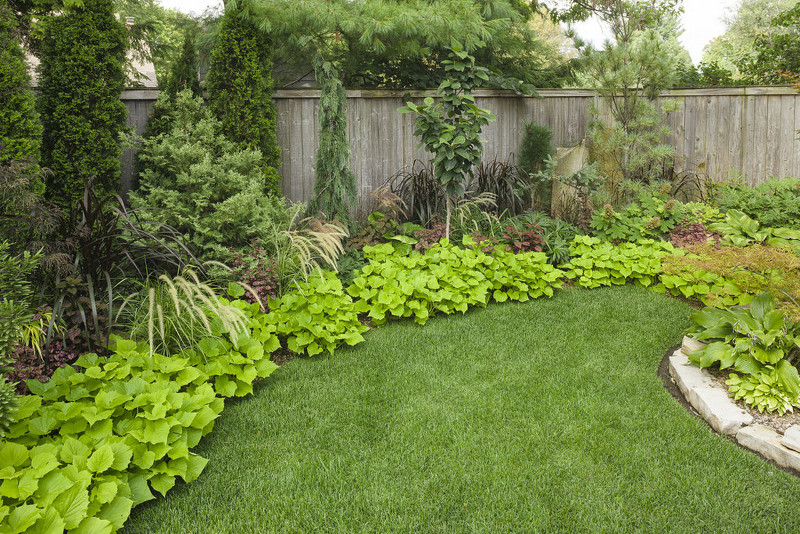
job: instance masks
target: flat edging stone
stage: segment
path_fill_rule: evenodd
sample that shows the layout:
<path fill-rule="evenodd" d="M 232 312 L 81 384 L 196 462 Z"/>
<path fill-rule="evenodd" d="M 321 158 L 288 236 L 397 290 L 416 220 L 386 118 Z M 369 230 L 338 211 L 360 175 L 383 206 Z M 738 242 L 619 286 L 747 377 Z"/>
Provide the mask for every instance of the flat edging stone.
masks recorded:
<path fill-rule="evenodd" d="M 753 417 L 735 404 L 724 387 L 714 380 L 707 371 L 696 366 L 689 361 L 688 354 L 702 347 L 703 343 L 685 335 L 681 348 L 669 357 L 669 370 L 670 374 L 687 401 L 706 421 L 717 432 L 736 437 L 737 442 L 742 446 L 753 451 L 783 467 L 788 468 L 800 473 L 800 426 L 796 425 L 788 428 L 783 437 L 775 430 L 760 424 L 753 424 Z"/>

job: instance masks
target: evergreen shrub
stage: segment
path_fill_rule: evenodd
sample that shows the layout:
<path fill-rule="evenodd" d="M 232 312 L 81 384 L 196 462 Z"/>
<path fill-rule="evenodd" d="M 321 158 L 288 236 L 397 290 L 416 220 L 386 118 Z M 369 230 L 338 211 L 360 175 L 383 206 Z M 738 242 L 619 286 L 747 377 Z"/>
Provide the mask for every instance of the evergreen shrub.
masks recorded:
<path fill-rule="evenodd" d="M 46 197 L 63 206 L 70 205 L 82 196 L 85 180 L 94 179 L 95 188 L 104 193 L 118 193 L 121 170 L 119 136 L 125 126 L 126 109 L 120 98 L 126 80 L 124 69 L 127 38 L 124 27 L 114 18 L 112 2 L 108 0 L 85 0 L 80 7 L 76 6 L 63 14 L 51 17 L 46 24 L 40 68 L 40 93 L 38 105 L 44 127 L 41 160 L 42 164 L 54 172 L 47 179 Z"/>
<path fill-rule="evenodd" d="M 265 192 L 267 186 L 261 165 L 262 158 L 259 150 L 239 148 L 221 133 L 222 125 L 203 104 L 202 99 L 193 97 L 191 91 L 185 90 L 178 94 L 174 111 L 174 123 L 170 133 L 143 141 L 141 157 L 147 168 L 140 177 L 139 190 L 130 196 L 133 207 L 149 207 L 157 209 L 144 217 L 152 217 L 175 228 L 182 233 L 202 258 L 225 261 L 232 255 L 231 248 L 242 248 L 258 238 L 269 237 L 274 230 L 273 221 L 284 221 L 287 228 L 290 216 L 282 198 L 268 196 Z"/>
<path fill-rule="evenodd" d="M 252 149 L 260 151 L 263 170 L 266 176 L 266 190 L 276 193 L 280 192 L 280 177 L 276 169 L 280 164 L 280 150 L 277 144 L 275 114 L 272 98 L 272 47 L 270 38 L 242 16 L 237 8 L 228 8 L 223 16 L 218 37 L 210 59 L 210 67 L 205 86 L 208 91 L 212 113 L 221 122 L 221 132 L 241 149 Z"/>

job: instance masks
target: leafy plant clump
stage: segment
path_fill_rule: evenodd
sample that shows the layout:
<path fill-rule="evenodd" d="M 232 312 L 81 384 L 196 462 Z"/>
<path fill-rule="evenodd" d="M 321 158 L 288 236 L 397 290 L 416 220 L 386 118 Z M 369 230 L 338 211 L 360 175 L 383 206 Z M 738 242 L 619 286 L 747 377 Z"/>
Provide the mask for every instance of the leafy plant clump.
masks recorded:
<path fill-rule="evenodd" d="M 662 259 L 673 254 L 680 254 L 679 249 L 675 249 L 670 243 L 648 239 L 640 240 L 636 243 L 624 242 L 616 246 L 609 242 L 590 236 L 576 236 L 570 249 L 571 260 L 559 267 L 565 271 L 564 276 L 579 287 L 592 288 L 614 285 L 625 285 L 629 280 L 644 287 L 655 286 L 658 282 L 658 276 L 662 268 Z"/>
<path fill-rule="evenodd" d="M 342 283 L 333 272 L 325 271 L 311 276 L 307 281 L 298 283 L 295 291 L 289 292 L 277 300 L 271 300 L 269 304 L 271 311 L 262 318 L 265 324 L 274 325 L 275 331 L 280 337 L 286 340 L 288 349 L 296 353 L 307 353 L 310 357 L 324 351 L 333 354 L 336 348 L 345 343 L 351 346 L 363 341 L 362 333 L 369 329 L 359 321 L 357 308 L 350 296 L 343 291 Z"/>
<path fill-rule="evenodd" d="M 720 369 L 734 369 L 727 382 L 730 392 L 737 400 L 741 399 L 761 411 L 784 413 L 793 411 L 793 407 L 800 407 L 800 377 L 796 365 L 796 359 L 800 352 L 800 332 L 799 325 L 774 308 L 772 297 L 766 292 L 752 299 L 749 309 L 735 309 L 721 310 L 707 307 L 693 315 L 694 325 L 689 331 L 699 339 L 711 343 L 688 356 L 692 362 L 703 368 L 718 364 Z"/>
<path fill-rule="evenodd" d="M 676 226 L 716 221 L 719 217 L 717 209 L 698 203 L 683 203 L 664 195 L 654 195 L 648 192 L 640 195 L 637 199 L 622 210 L 616 210 L 609 204 L 595 211 L 592 217 L 591 226 L 596 236 L 609 241 L 617 240 L 632 241 L 648 238 L 666 238 Z"/>
<path fill-rule="evenodd" d="M 745 247 L 716 246 L 704 244 L 687 248 L 687 254 L 670 256 L 663 258 L 663 272 L 660 279 L 666 289 L 675 295 L 681 294 L 688 298 L 698 298 L 706 305 L 720 308 L 746 304 L 755 296 L 763 292 L 769 292 L 783 312 L 795 319 L 800 319 L 800 258 L 783 248 L 756 244 Z"/>
<path fill-rule="evenodd" d="M 229 339 L 209 338 L 201 341 L 198 348 L 170 357 L 152 353 L 147 345 L 116 339 L 111 356 L 84 355 L 73 365 L 57 370 L 46 384 L 33 380 L 27 382 L 33 394 L 22 398 L 16 417 L 0 449 L 0 467 L 4 474 L 0 521 L 0 529 L 16 532 L 75 531 L 113 532 L 121 528 L 134 506 L 153 498 L 153 490 L 165 495 L 180 476 L 186 483 L 197 479 L 208 461 L 190 451 L 212 428 L 224 405 L 223 397 L 251 394 L 253 381 L 267 376 L 277 367 L 267 357 L 279 344 L 274 334 L 251 320 L 256 328 L 247 333 L 231 334 Z M 238 301 L 231 303 L 252 315 L 258 313 L 257 306 Z"/>
<path fill-rule="evenodd" d="M 785 227 L 800 230 L 800 178 L 786 178 L 781 180 L 775 179 L 750 187 L 740 184 L 721 184 L 716 188 L 714 202 L 722 211 L 739 210 L 766 227 Z"/>
<path fill-rule="evenodd" d="M 788 228 L 774 228 L 763 226 L 758 222 L 739 210 L 730 210 L 726 213 L 725 221 L 713 224 L 709 228 L 722 234 L 723 238 L 723 243 L 741 247 L 753 243 L 760 243 L 787 248 L 800 255 L 800 230 Z"/>
<path fill-rule="evenodd" d="M 554 288 L 560 287 L 562 272 L 547 264 L 544 253 L 532 252 L 517 254 L 499 248 L 489 255 L 480 246 L 473 248 L 460 248 L 443 239 L 435 246 L 423 253 L 415 251 L 407 255 L 399 252 L 390 244 L 365 248 L 365 256 L 369 261 L 347 291 L 356 299 L 356 310 L 365 313 L 377 324 L 383 324 L 392 317 L 413 317 L 418 324 L 425 324 L 430 316 L 438 312 L 449 314 L 459 311 L 463 313 L 473 306 L 485 306 L 492 299 L 498 302 L 509 300 L 525 301 L 545 295 L 552 296 Z M 473 245 L 471 237 L 464 237 L 465 245 Z"/>
<path fill-rule="evenodd" d="M 145 169 L 140 176 L 140 189 L 130 196 L 133 207 L 153 207 L 150 217 L 161 221 L 179 230 L 204 258 L 225 261 L 231 255 L 230 248 L 242 248 L 257 238 L 270 238 L 270 223 L 274 220 L 284 222 L 291 218 L 282 199 L 265 195 L 267 186 L 261 165 L 261 152 L 250 149 L 240 149 L 220 133 L 221 125 L 203 105 L 202 99 L 193 97 L 190 91 L 186 90 L 178 94 L 174 110 L 175 120 L 172 130 L 167 134 L 144 141 L 141 156 Z"/>

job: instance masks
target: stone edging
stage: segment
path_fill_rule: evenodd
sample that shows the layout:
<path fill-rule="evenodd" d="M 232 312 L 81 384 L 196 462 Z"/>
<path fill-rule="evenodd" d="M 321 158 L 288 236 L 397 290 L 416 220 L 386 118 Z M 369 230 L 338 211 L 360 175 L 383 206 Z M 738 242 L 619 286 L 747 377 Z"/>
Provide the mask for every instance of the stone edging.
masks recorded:
<path fill-rule="evenodd" d="M 669 357 L 669 373 L 688 402 L 708 423 L 717 432 L 734 437 L 740 445 L 753 451 L 773 461 L 780 466 L 800 472 L 800 425 L 791 426 L 782 436 L 772 429 L 763 425 L 755 424 L 751 415 L 736 405 L 724 387 L 714 380 L 708 372 L 692 364 L 688 358 L 688 354 L 702 347 L 702 343 L 685 335 L 681 348 Z"/>

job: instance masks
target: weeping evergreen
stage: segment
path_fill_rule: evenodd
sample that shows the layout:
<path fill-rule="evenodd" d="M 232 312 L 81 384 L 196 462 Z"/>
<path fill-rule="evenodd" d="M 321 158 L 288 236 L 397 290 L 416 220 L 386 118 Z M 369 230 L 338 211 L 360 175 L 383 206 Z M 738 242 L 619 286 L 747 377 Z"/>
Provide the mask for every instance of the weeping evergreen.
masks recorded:
<path fill-rule="evenodd" d="M 355 176 L 349 167 L 350 149 L 346 134 L 346 121 L 345 110 L 346 94 L 338 73 L 331 63 L 317 57 L 314 62 L 316 80 L 321 89 L 319 112 L 319 145 L 316 160 L 316 178 L 313 197 L 309 205 L 309 213 L 323 213 L 328 220 L 336 220 L 348 226 L 352 223 L 350 209 L 356 198 Z"/>

